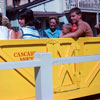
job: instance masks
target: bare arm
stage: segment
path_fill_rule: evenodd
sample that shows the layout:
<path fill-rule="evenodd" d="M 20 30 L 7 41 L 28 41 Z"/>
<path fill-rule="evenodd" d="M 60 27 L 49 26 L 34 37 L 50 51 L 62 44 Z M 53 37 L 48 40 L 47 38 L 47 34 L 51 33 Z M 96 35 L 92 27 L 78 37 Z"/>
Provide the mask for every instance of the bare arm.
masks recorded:
<path fill-rule="evenodd" d="M 62 38 L 64 34 L 62 32 L 59 37 L 60 38 Z"/>
<path fill-rule="evenodd" d="M 81 30 L 80 28 L 78 29 L 74 32 L 69 33 L 65 35 L 64 35 L 61 37 L 59 38 L 77 38 L 83 34 L 83 30 Z"/>
<path fill-rule="evenodd" d="M 22 33 L 20 29 L 17 34 L 17 39 L 22 39 Z"/>
<path fill-rule="evenodd" d="M 96 24 L 94 27 L 94 28 L 99 29 L 99 27 L 100 29 L 99 24 Z"/>
<path fill-rule="evenodd" d="M 100 37 L 100 33 L 96 36 L 99 37 Z"/>
<path fill-rule="evenodd" d="M 16 32 L 12 30 L 11 35 L 11 39 L 16 39 Z"/>
<path fill-rule="evenodd" d="M 95 25 L 94 28 L 96 28 L 97 32 L 97 37 L 100 37 L 100 28 L 99 24 Z"/>

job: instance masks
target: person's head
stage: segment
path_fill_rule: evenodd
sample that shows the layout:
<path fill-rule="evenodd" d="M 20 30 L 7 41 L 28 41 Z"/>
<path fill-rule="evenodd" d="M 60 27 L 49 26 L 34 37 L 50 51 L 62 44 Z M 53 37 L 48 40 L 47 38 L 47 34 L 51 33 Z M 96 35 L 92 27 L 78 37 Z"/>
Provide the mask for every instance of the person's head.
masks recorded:
<path fill-rule="evenodd" d="M 2 25 L 2 13 L 0 13 L 0 25 Z"/>
<path fill-rule="evenodd" d="M 72 8 L 69 13 L 70 14 L 70 18 L 73 24 L 79 23 L 78 22 L 81 18 L 82 17 L 82 13 L 80 9 L 76 7 L 74 8 Z"/>
<path fill-rule="evenodd" d="M 8 28 L 12 27 L 11 26 L 11 25 L 8 18 L 6 16 L 2 16 L 2 25 L 7 27 Z"/>
<path fill-rule="evenodd" d="M 72 24 L 70 23 L 66 24 L 65 23 L 62 27 L 62 33 L 66 34 L 70 32 L 71 32 L 72 26 Z"/>
<path fill-rule="evenodd" d="M 50 28 L 51 30 L 55 30 L 59 22 L 59 20 L 56 16 L 52 16 L 50 17 L 49 18 L 49 22 Z"/>
<path fill-rule="evenodd" d="M 21 27 L 26 26 L 33 26 L 33 22 L 34 18 L 33 11 L 29 9 L 23 9 L 23 10 L 19 12 L 18 20 Z"/>
<path fill-rule="evenodd" d="M 14 0 L 15 2 L 14 1 L 15 5 L 15 6 L 19 6 L 20 5 L 20 1 L 22 0 Z"/>

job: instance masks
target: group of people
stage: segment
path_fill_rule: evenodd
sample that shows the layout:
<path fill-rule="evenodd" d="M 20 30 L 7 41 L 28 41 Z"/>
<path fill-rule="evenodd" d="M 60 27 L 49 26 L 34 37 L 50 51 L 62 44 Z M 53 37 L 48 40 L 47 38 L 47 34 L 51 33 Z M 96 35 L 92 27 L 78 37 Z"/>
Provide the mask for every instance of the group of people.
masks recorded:
<path fill-rule="evenodd" d="M 55 16 L 53 16 L 49 17 L 49 28 L 43 31 L 43 35 L 42 37 L 47 38 L 71 38 L 88 37 L 93 37 L 93 33 L 91 28 L 89 24 L 86 22 L 82 20 L 82 13 L 80 9 L 76 7 L 74 8 L 72 8 L 69 13 L 71 21 L 71 23 L 65 24 L 62 26 L 62 30 L 58 29 L 57 26 L 59 23 L 59 19 Z M 0 37 L 3 39 L 30 39 L 41 38 L 41 35 L 40 34 L 37 28 L 38 26 L 38 22 L 35 20 L 34 15 L 32 10 L 27 9 L 23 9 L 23 10 L 19 12 L 18 20 L 21 27 L 19 31 L 16 33 L 13 29 L 12 31 L 11 26 L 9 20 L 6 16 L 2 16 L 2 14 L 0 14 L 0 34 L 4 33 L 6 34 L 1 35 Z M 94 27 L 98 29 L 99 31 L 100 29 L 100 23 Z M 98 35 L 99 37 L 100 35 L 100 34 Z M 2 36 L 4 35 L 4 37 Z M 5 31 L 7 32 L 4 32 Z"/>

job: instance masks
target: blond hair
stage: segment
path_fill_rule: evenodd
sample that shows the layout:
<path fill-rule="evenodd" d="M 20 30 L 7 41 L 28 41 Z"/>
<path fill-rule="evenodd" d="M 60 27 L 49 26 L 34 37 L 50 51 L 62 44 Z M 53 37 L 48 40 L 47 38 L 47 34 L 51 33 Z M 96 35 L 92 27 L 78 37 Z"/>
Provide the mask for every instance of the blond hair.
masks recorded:
<path fill-rule="evenodd" d="M 12 27 L 11 26 L 11 25 L 8 18 L 6 16 L 2 16 L 2 25 L 7 27 L 8 28 Z"/>
<path fill-rule="evenodd" d="M 64 24 L 63 27 L 65 27 L 65 28 L 70 30 L 70 32 L 72 28 L 72 24 L 70 23 L 66 24 Z"/>

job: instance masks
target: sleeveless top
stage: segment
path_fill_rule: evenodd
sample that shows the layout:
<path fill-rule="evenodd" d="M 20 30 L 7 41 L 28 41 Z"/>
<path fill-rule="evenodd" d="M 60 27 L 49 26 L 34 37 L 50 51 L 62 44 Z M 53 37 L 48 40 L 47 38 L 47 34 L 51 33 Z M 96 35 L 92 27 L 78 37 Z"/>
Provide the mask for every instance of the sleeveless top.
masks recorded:
<path fill-rule="evenodd" d="M 8 28 L 4 26 L 0 26 L 0 40 L 8 40 L 9 38 Z"/>
<path fill-rule="evenodd" d="M 28 26 L 21 28 L 22 34 L 22 39 L 33 39 L 40 38 L 39 33 L 33 26 Z"/>

